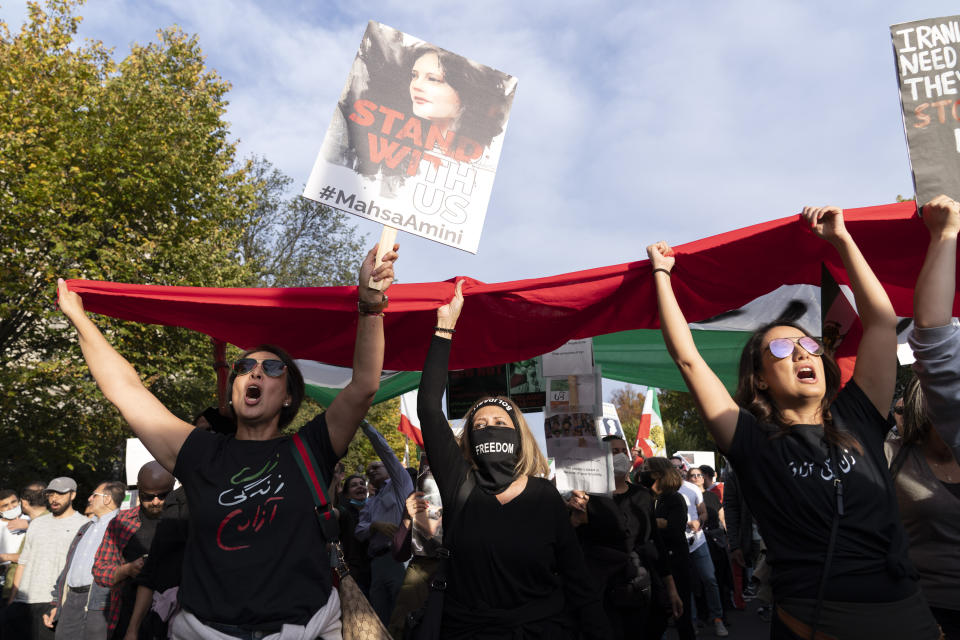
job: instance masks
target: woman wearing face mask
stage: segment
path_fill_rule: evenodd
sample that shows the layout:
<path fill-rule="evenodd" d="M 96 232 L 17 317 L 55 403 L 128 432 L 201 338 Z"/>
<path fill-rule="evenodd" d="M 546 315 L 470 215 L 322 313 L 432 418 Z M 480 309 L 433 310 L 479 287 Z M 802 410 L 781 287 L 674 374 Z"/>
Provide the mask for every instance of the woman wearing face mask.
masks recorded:
<path fill-rule="evenodd" d="M 425 446 L 444 506 L 444 529 L 451 554 L 443 608 L 442 637 L 446 639 L 541 638 L 610 637 L 598 595 L 591 592 L 584 578 L 587 569 L 564 503 L 552 484 L 543 478 L 548 467 L 520 411 L 507 399 L 486 397 L 477 401 L 466 415 L 460 443 L 456 441 L 441 408 L 454 329 L 464 302 L 459 281 L 452 301 L 438 309 L 437 322 L 421 380 L 417 407 Z M 460 487 L 470 473 L 476 483 L 459 509 L 453 510 Z"/>
<path fill-rule="evenodd" d="M 772 585 L 775 604 L 772 638 L 807 638 L 821 634 L 843 640 L 850 638 L 939 638 L 937 626 L 917 585 L 916 573 L 907 557 L 905 536 L 883 450 L 895 383 L 896 317 L 888 297 L 845 226 L 841 209 L 806 207 L 799 221 L 837 250 L 848 277 L 863 328 L 853 377 L 841 391 L 839 369 L 817 340 L 796 325 L 777 321 L 756 331 L 747 342 L 741 358 L 738 390 L 733 398 L 698 351 L 674 293 L 673 281 L 681 282 L 685 274 L 671 271 L 683 265 L 664 242 L 648 246 L 657 295 L 661 327 L 667 348 L 681 372 L 708 430 L 737 470 L 743 493 L 761 529 L 772 570 Z"/>

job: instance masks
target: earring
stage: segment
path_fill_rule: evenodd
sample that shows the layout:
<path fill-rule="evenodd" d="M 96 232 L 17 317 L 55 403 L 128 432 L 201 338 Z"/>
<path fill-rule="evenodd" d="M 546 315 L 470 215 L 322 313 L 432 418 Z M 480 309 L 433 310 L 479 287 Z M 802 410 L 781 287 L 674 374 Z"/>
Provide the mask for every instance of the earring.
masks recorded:
<path fill-rule="evenodd" d="M 285 402 L 283 405 L 283 407 L 289 407 L 290 405 L 290 403 L 289 402 Z"/>
<path fill-rule="evenodd" d="M 232 399 L 230 400 L 228 400 L 228 405 L 232 406 Z"/>

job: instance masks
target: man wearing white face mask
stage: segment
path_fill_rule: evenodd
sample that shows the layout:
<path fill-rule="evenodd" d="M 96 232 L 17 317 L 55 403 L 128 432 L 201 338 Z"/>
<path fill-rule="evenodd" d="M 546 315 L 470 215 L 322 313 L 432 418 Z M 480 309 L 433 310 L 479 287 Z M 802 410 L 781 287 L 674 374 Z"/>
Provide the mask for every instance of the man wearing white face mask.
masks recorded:
<path fill-rule="evenodd" d="M 0 494 L 0 585 L 7 593 L 9 585 L 5 585 L 5 575 L 10 565 L 18 560 L 20 550 L 28 524 L 28 518 L 25 518 L 21 508 L 21 503 L 16 491 L 9 489 L 1 489 Z"/>

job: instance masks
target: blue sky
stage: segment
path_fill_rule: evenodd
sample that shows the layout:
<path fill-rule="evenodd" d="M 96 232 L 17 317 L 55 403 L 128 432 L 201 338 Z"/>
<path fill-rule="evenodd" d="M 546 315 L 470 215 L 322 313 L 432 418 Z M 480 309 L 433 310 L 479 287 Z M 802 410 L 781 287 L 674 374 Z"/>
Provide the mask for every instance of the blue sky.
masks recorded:
<path fill-rule="evenodd" d="M 912 192 L 888 28 L 889 24 L 957 13 L 956 2 L 754 2 L 692 3 L 562 2 L 305 2 L 92 0 L 82 7 L 81 37 L 103 40 L 121 58 L 134 42 L 150 42 L 159 28 L 175 24 L 198 36 L 210 66 L 233 84 L 227 116 L 242 155 L 262 154 L 302 186 L 308 176 L 367 21 L 372 18 L 520 78 L 479 252 L 475 256 L 401 233 L 400 279 L 406 282 L 436 281 L 463 274 L 490 282 L 542 276 L 643 258 L 645 245 L 661 238 L 676 244 L 796 212 L 806 203 L 852 207 L 887 203 Z M 14 27 L 23 21 L 25 5 L 12 2 L 0 8 L 0 16 Z M 380 227 L 357 217 L 357 226 L 375 243 Z"/>

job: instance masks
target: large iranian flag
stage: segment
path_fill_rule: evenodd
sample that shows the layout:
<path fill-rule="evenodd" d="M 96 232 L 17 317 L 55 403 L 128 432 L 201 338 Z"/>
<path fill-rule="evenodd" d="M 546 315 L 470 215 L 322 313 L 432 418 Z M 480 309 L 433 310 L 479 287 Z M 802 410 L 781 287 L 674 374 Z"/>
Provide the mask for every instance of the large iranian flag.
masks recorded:
<path fill-rule="evenodd" d="M 417 404 L 418 390 L 412 390 L 400 396 L 400 422 L 398 426 L 398 430 L 414 442 L 422 449 L 424 447 L 419 418 L 417 412 Z"/>

